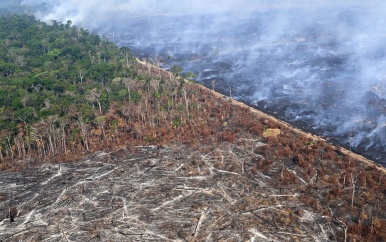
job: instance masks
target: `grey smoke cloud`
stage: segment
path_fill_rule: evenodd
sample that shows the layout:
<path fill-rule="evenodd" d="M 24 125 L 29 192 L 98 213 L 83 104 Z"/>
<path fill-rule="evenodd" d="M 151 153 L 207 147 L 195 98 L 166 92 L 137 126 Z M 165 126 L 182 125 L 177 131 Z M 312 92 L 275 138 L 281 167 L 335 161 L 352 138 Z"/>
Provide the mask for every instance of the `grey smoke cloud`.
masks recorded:
<path fill-rule="evenodd" d="M 374 148 L 381 152 L 386 160 L 386 61 L 386 2 L 379 0 L 366 1 L 358 0 L 315 0 L 311 1 L 297 0 L 167 0 L 160 1 L 153 0 L 43 0 L 39 1 L 23 1 L 28 5 L 47 3 L 47 11 L 36 12 L 37 17 L 46 21 L 54 19 L 64 21 L 70 19 L 77 25 L 111 37 L 111 31 L 115 31 L 114 41 L 121 45 L 127 45 L 142 56 L 172 56 L 175 62 L 199 74 L 199 80 L 205 83 L 213 79 L 218 79 L 218 85 L 232 86 L 237 97 L 255 104 L 263 102 L 265 107 L 281 109 L 286 120 L 306 122 L 315 129 L 326 135 L 347 137 L 346 142 L 353 146 L 361 146 L 364 150 Z"/>
<path fill-rule="evenodd" d="M 56 19 L 57 20 L 61 19 L 65 20 L 70 19 L 76 23 L 86 23 L 99 22 L 98 17 L 106 17 L 117 12 L 123 12 L 128 14 L 143 15 L 170 14 L 182 14 L 206 11 L 219 11 L 232 9 L 232 7 L 236 5 L 235 1 L 223 0 L 210 2 L 202 0 L 191 1 L 187 0 L 173 1 L 168 0 L 164 1 L 150 0 L 112 0 L 108 1 L 100 0 L 85 0 L 81 1 L 75 0 L 47 0 L 38 0 L 34 1 L 24 1 L 23 3 L 27 5 L 33 5 L 47 3 L 50 7 L 49 12 L 43 13 L 44 12 L 37 13 L 38 17 L 44 20 Z M 247 0 L 241 0 L 236 4 L 241 7 L 251 2 Z"/>
<path fill-rule="evenodd" d="M 73 22 L 83 24 L 98 22 L 99 17 L 107 17 L 115 12 L 124 12 L 128 14 L 143 15 L 168 14 L 188 14 L 208 12 L 213 13 L 228 11 L 234 11 L 242 13 L 254 11 L 260 11 L 270 9 L 311 8 L 316 9 L 327 5 L 342 6 L 356 4 L 361 4 L 361 1 L 343 0 L 338 2 L 331 0 L 316 0 L 312 1 L 294 0 L 220 0 L 213 1 L 203 0 L 165 0 L 161 1 L 155 0 L 112 0 L 108 1 L 102 0 L 23 0 L 22 4 L 31 6 L 36 5 L 45 4 L 50 7 L 48 12 L 36 12 L 37 16 L 44 20 L 66 20 L 71 19 Z M 370 3 L 366 3 L 366 5 L 379 5 L 382 1 L 375 0 Z"/>

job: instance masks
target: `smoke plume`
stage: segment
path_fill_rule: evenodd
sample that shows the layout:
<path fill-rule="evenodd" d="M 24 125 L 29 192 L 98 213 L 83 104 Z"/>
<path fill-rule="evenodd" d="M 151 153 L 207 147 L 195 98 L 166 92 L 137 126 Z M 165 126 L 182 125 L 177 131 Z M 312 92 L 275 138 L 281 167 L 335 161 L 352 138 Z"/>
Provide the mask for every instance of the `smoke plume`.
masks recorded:
<path fill-rule="evenodd" d="M 46 22 L 53 19 L 64 21 L 70 19 L 77 25 L 107 36 L 120 45 L 129 46 L 138 56 L 160 59 L 164 67 L 177 64 L 198 74 L 198 81 L 208 85 L 212 80 L 216 80 L 216 86 L 226 92 L 230 87 L 237 98 L 271 112 L 288 121 L 301 125 L 318 133 L 339 139 L 341 144 L 347 145 L 381 162 L 386 161 L 386 3 L 379 0 L 367 2 L 356 0 L 337 1 L 329 0 L 317 0 L 308 2 L 299 0 L 221 0 L 215 1 L 193 0 L 114 0 L 110 1 L 94 0 L 85 1 L 73 0 L 24 1 L 29 6 L 45 5 L 35 15 Z"/>

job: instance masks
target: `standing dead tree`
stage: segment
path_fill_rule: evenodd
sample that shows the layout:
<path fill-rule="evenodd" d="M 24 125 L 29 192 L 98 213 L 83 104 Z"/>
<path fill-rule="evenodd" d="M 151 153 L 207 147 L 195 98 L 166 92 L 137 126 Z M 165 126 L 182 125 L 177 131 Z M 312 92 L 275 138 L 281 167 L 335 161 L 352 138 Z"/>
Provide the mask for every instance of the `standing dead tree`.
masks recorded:
<path fill-rule="evenodd" d="M 355 194 L 356 185 L 358 178 L 358 174 L 351 174 L 351 179 L 352 189 L 351 204 L 351 208 L 355 207 L 354 206 L 354 202 Z"/>

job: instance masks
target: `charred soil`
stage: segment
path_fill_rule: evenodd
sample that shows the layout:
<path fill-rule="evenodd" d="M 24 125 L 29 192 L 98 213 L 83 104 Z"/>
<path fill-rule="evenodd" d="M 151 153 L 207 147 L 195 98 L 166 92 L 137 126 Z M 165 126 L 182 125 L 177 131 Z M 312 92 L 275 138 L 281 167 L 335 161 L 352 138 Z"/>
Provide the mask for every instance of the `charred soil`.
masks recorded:
<path fill-rule="evenodd" d="M 165 81 L 152 80 L 151 84 L 132 82 L 131 88 L 144 91 L 144 95 L 138 103 L 112 107 L 103 117 L 104 122 L 99 126 L 86 128 L 87 136 L 81 142 L 69 144 L 65 152 L 51 157 L 43 151 L 23 160 L 10 160 L 1 162 L 4 170 L 0 175 L 0 241 L 67 241 L 120 240 L 141 241 L 152 240 L 169 241 L 222 241 L 382 241 L 386 239 L 385 170 L 371 161 L 328 143 L 323 139 L 296 129 L 267 115 L 198 85 L 186 82 L 146 63 L 138 63 L 137 72 L 148 73 Z M 169 95 L 157 95 L 159 88 Z"/>

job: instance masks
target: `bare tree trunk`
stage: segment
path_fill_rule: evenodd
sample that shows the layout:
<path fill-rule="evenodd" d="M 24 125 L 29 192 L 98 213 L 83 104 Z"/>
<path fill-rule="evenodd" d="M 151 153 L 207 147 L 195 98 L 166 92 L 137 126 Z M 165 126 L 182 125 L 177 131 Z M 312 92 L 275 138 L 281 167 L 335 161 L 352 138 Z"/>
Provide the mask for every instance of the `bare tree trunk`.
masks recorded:
<path fill-rule="evenodd" d="M 80 82 L 83 82 L 84 74 L 85 76 L 85 71 L 81 69 L 79 71 L 78 69 L 79 79 L 80 77 Z"/>
<path fill-rule="evenodd" d="M 48 135 L 49 147 L 49 153 L 51 157 L 54 157 L 55 154 L 53 142 L 51 136 L 52 135 Z"/>
<path fill-rule="evenodd" d="M 11 145 L 11 141 L 9 140 L 11 140 L 11 136 L 8 136 L 7 139 L 7 143 L 9 151 L 11 155 L 11 156 L 13 160 L 15 156 Z"/>
<path fill-rule="evenodd" d="M 28 149 L 28 152 L 31 152 L 30 137 L 30 133 L 27 126 L 27 124 L 24 120 L 24 124 L 25 130 L 27 135 L 26 136 L 27 145 Z"/>
<path fill-rule="evenodd" d="M 88 136 L 88 129 L 87 125 L 83 122 L 83 119 L 81 115 L 78 118 L 79 124 L 82 134 L 83 137 L 84 149 L 85 147 L 87 151 L 89 151 Z"/>
<path fill-rule="evenodd" d="M 102 110 L 100 101 L 97 102 L 99 109 L 99 113 L 102 114 Z"/>
<path fill-rule="evenodd" d="M 379 177 L 378 183 L 378 187 L 381 183 L 383 175 L 383 173 L 382 171 Z"/>
<path fill-rule="evenodd" d="M 43 157 L 43 153 L 44 151 L 42 147 L 43 147 L 43 142 L 42 140 L 37 138 L 36 141 L 36 145 L 38 150 L 37 151 L 38 157 Z"/>
<path fill-rule="evenodd" d="M 0 147 L 0 161 L 3 161 L 4 159 L 1 146 Z"/>
<path fill-rule="evenodd" d="M 353 208 L 354 205 L 355 191 L 357 179 L 358 174 L 357 176 L 356 174 L 354 178 L 353 174 L 351 174 L 352 191 L 351 207 Z"/>
<path fill-rule="evenodd" d="M 17 140 L 17 139 L 16 135 L 14 138 L 14 142 L 18 153 L 18 156 L 21 157 L 21 152 L 20 145 Z"/>
<path fill-rule="evenodd" d="M 185 87 L 184 86 L 183 90 L 182 90 L 185 102 L 187 117 L 189 116 L 189 106 L 187 96 L 187 92 Z"/>
<path fill-rule="evenodd" d="M 61 124 L 62 138 L 61 136 L 62 143 L 61 141 L 62 145 L 62 148 L 65 154 L 67 153 L 66 135 L 65 129 L 65 125 L 62 121 Z"/>

